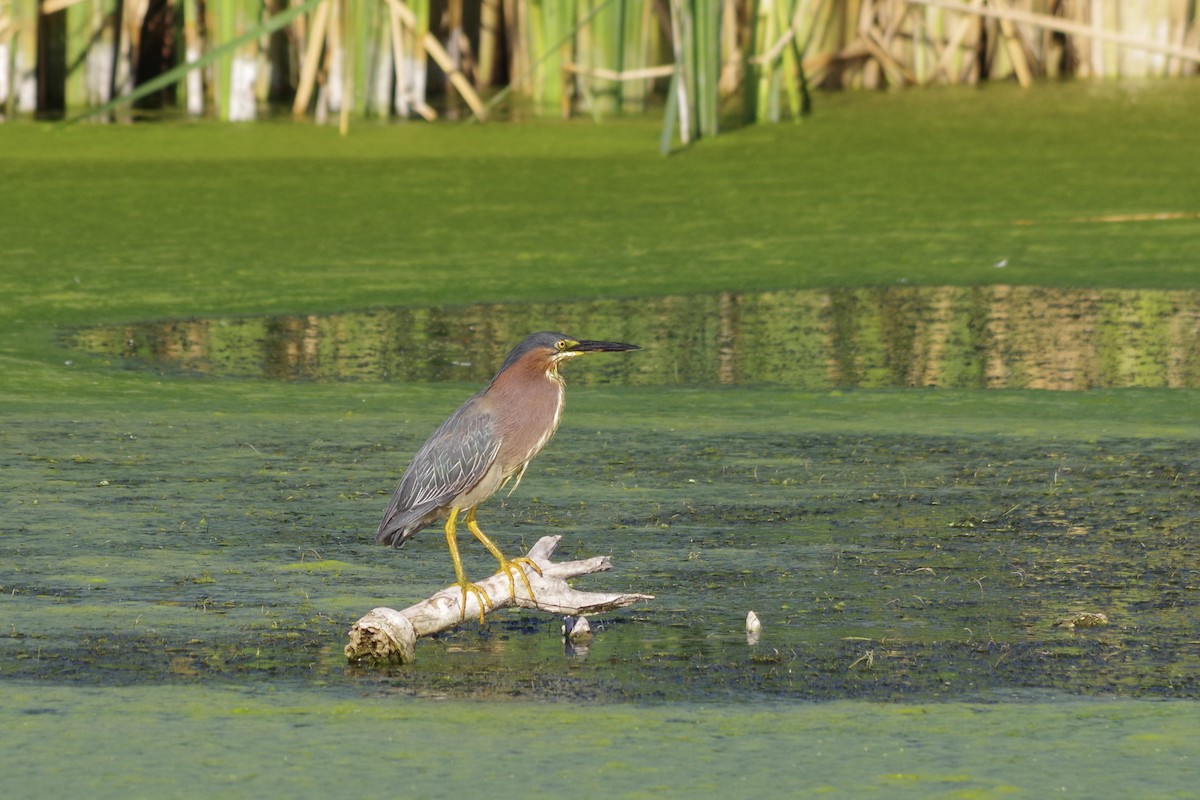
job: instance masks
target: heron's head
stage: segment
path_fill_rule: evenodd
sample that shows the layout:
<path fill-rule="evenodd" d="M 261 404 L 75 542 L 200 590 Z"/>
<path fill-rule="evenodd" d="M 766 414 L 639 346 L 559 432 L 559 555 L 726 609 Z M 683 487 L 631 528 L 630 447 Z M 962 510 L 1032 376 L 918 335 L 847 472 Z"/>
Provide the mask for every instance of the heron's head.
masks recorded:
<path fill-rule="evenodd" d="M 529 336 L 513 349 L 505 361 L 498 374 L 517 364 L 534 366 L 553 375 L 561 363 L 573 357 L 590 353 L 630 351 L 641 349 L 635 345 L 617 342 L 577 339 L 562 333 L 554 332 L 539 332 Z"/>

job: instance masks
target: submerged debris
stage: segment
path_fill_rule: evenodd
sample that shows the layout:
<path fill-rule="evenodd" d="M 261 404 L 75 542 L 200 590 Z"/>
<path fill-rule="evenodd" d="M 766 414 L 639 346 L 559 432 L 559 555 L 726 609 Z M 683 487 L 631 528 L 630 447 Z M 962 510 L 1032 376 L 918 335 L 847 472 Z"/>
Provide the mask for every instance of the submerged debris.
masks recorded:
<path fill-rule="evenodd" d="M 746 621 L 747 643 L 752 646 L 758 643 L 761 634 L 762 626 L 760 621 L 755 612 L 752 610 L 747 613 Z"/>
<path fill-rule="evenodd" d="M 584 615 L 579 616 L 566 616 L 563 618 L 562 633 L 565 640 L 573 643 L 586 642 L 594 638 L 590 625 Z"/>
<path fill-rule="evenodd" d="M 1072 630 L 1076 628 L 1082 628 L 1101 627 L 1109 624 L 1109 620 L 1105 614 L 1098 612 L 1078 612 L 1056 623 L 1055 626 Z"/>
<path fill-rule="evenodd" d="M 565 656 L 582 660 L 588 656 L 590 646 L 594 638 L 591 626 L 585 616 L 564 616 L 562 630 Z"/>

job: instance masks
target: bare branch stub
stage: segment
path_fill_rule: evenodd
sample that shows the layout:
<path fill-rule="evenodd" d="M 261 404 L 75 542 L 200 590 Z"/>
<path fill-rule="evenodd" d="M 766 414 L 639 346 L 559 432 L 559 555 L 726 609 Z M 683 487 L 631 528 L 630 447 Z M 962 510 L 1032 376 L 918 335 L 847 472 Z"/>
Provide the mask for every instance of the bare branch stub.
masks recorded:
<path fill-rule="evenodd" d="M 611 559 L 604 556 L 579 561 L 558 563 L 549 560 L 561 536 L 547 536 L 536 542 L 526 556 L 542 569 L 541 576 L 531 569 L 522 567 L 534 592 L 533 600 L 525 594 L 523 581 L 514 581 L 515 595 L 509 590 L 509 579 L 504 573 L 498 573 L 476 584 L 494 601 L 488 613 L 512 606 L 542 611 L 558 615 L 589 615 L 628 606 L 639 601 L 653 599 L 653 595 L 583 592 L 574 590 L 566 583 L 571 578 L 611 569 Z M 344 652 L 349 661 L 375 663 L 409 663 L 415 658 L 415 639 L 449 629 L 479 616 L 479 600 L 469 593 L 464 610 L 462 593 L 458 585 L 451 585 L 423 601 L 400 611 L 387 608 L 375 608 L 352 626 Z"/>

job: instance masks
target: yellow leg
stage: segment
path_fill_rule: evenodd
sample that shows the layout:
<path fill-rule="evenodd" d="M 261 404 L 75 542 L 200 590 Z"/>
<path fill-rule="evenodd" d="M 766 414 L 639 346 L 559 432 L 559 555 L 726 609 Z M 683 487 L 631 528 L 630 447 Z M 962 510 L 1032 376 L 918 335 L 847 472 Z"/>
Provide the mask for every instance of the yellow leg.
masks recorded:
<path fill-rule="evenodd" d="M 469 530 L 480 541 L 498 561 L 500 566 L 500 572 L 504 572 L 507 576 L 511 596 L 516 597 L 515 586 L 513 574 L 519 575 L 531 600 L 534 599 L 534 592 L 521 565 L 529 565 L 540 576 L 542 571 L 535 562 L 525 557 L 510 560 L 505 557 L 494 543 L 484 533 L 478 526 L 475 516 L 476 511 L 473 507 L 468 513 L 466 522 Z"/>
<path fill-rule="evenodd" d="M 445 527 L 446 538 L 456 575 L 456 582 L 462 592 L 462 606 L 460 619 L 465 620 L 468 593 L 475 593 L 480 605 L 480 623 L 485 624 L 485 610 L 494 605 L 486 592 L 466 578 L 459 553 L 456 540 L 456 524 L 458 509 L 452 509 Z M 468 528 L 472 527 L 471 517 L 468 517 Z"/>

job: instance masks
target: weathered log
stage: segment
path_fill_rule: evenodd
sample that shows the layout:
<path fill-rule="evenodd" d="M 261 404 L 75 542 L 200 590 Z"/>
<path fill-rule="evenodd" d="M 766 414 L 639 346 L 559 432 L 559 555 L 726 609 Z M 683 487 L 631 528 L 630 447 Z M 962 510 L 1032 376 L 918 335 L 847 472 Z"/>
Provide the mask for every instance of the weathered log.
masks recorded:
<path fill-rule="evenodd" d="M 611 558 L 604 556 L 564 563 L 551 562 L 550 557 L 560 540 L 561 536 L 546 536 L 535 543 L 526 556 L 542 570 L 541 575 L 527 565 L 521 565 L 535 596 L 530 600 L 523 581 L 515 578 L 510 591 L 510 577 L 502 571 L 476 584 L 493 600 L 488 613 L 512 606 L 542 611 L 558 615 L 586 615 L 625 607 L 641 600 L 653 600 L 653 595 L 582 592 L 573 589 L 566 583 L 571 578 L 612 569 Z M 479 598 L 472 593 L 467 594 L 465 610 L 463 606 L 463 593 L 456 583 L 421 602 L 400 611 L 381 607 L 372 610 L 352 625 L 344 652 L 348 661 L 386 664 L 409 663 L 414 660 L 416 640 L 478 618 L 480 613 Z"/>

